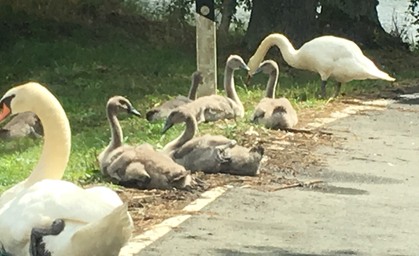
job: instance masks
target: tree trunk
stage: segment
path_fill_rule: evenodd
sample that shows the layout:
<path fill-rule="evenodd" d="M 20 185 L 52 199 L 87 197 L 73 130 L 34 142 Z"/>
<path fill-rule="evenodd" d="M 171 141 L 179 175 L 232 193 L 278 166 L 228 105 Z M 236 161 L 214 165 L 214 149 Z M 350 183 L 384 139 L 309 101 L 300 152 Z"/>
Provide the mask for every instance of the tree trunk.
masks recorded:
<path fill-rule="evenodd" d="M 250 50 L 254 50 L 258 45 L 262 39 L 272 32 L 281 33 L 285 35 L 297 48 L 307 41 L 311 39 L 319 34 L 316 17 L 316 9 L 318 2 L 317 0 L 301 0 L 297 1 L 281 0 L 259 0 L 254 1 L 248 28 L 244 40 L 244 42 Z"/>
<path fill-rule="evenodd" d="M 339 0 L 320 0 L 322 8 L 319 17 L 319 25 L 324 34 L 334 35 L 344 37 L 354 41 L 361 47 L 375 49 L 387 46 L 394 47 L 407 47 L 402 42 L 400 38 L 393 37 L 385 32 L 379 21 L 377 11 L 378 0 Z"/>
<path fill-rule="evenodd" d="M 237 4 L 236 0 L 223 0 L 222 7 L 222 16 L 220 25 L 218 29 L 221 35 L 227 35 L 229 31 L 229 29 L 234 12 Z"/>

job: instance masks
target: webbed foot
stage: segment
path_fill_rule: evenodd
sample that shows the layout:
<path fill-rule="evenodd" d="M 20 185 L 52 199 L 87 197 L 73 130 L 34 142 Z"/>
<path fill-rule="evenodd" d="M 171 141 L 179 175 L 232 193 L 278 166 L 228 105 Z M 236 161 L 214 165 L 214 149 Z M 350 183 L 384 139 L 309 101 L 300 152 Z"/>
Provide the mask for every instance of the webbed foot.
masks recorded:
<path fill-rule="evenodd" d="M 217 160 L 221 163 L 231 162 L 231 156 L 230 158 L 226 152 L 226 149 L 231 148 L 232 148 L 237 145 L 237 141 L 233 140 L 230 140 L 230 142 L 224 145 L 217 146 L 215 149 L 216 151 Z"/>

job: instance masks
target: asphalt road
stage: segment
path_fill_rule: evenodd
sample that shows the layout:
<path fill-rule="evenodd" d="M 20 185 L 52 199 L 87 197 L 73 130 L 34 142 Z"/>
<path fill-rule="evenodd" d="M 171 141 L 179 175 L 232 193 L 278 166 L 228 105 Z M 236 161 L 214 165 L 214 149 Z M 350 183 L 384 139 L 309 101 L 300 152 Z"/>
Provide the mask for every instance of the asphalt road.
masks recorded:
<path fill-rule="evenodd" d="M 320 178 L 329 183 L 324 189 L 290 189 L 273 192 L 261 192 L 250 189 L 231 189 L 202 210 L 218 213 L 214 215 L 205 214 L 193 216 L 176 229 L 147 247 L 138 254 L 142 256 L 197 255 L 221 255 L 225 256 L 242 255 L 285 255 L 290 256 L 345 255 L 419 255 L 419 108 L 414 99 L 413 105 L 396 103 L 391 105 L 384 111 L 372 111 L 338 120 L 326 126 L 335 131 L 348 129 L 348 132 L 337 132 L 338 137 L 347 138 L 342 145 L 336 148 L 324 147 L 318 149 L 318 153 L 324 154 L 329 166 L 321 171 L 309 171 L 298 178 L 305 180 Z"/>

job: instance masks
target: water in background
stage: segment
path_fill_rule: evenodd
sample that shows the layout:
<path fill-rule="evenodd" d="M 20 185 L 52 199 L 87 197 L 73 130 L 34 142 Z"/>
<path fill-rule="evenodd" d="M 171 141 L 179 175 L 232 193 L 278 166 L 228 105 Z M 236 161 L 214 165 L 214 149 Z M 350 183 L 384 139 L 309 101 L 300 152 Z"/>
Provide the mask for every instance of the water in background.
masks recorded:
<path fill-rule="evenodd" d="M 408 0 L 380 0 L 377 9 L 378 15 L 381 25 L 387 33 L 397 30 L 405 29 L 406 31 L 404 37 L 402 35 L 403 41 L 407 42 L 411 45 L 415 46 L 417 44 L 418 38 L 415 37 L 419 35 L 418 34 L 417 30 L 419 27 L 418 25 L 412 25 L 413 17 L 409 16 L 406 12 L 408 10 L 409 2 Z"/>
<path fill-rule="evenodd" d="M 381 25 L 387 33 L 398 31 L 400 34 L 403 30 L 407 31 L 402 35 L 403 40 L 412 45 L 416 45 L 418 40 L 417 36 L 419 35 L 416 29 L 419 29 L 419 25 L 412 25 L 413 18 L 406 13 L 409 5 L 409 0 L 379 0 L 379 4 L 377 8 L 378 15 Z M 140 3 L 153 13 L 161 13 L 161 11 L 167 10 L 171 0 L 138 0 Z M 240 8 L 237 11 L 236 17 L 247 26 L 250 16 L 250 12 Z M 216 17 L 219 23 L 221 19 L 221 15 L 217 12 Z M 190 9 L 194 10 L 195 6 L 193 5 Z"/>

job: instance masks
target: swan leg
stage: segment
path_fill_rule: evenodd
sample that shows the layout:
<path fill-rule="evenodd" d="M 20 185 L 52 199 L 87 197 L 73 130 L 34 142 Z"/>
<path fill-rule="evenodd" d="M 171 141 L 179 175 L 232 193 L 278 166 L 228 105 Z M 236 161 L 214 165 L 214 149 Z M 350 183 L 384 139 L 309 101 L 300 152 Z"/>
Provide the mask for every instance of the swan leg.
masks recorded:
<path fill-rule="evenodd" d="M 235 140 L 230 140 L 229 142 L 223 145 L 218 146 L 215 148 L 219 149 L 224 150 L 228 148 L 231 148 L 237 145 L 237 141 Z"/>
<path fill-rule="evenodd" d="M 51 225 L 50 227 L 44 228 L 33 228 L 31 232 L 30 243 L 29 252 L 31 256 L 51 256 L 51 253 L 48 251 L 46 251 L 44 246 L 42 243 L 42 239 L 44 236 L 53 235 L 59 235 L 63 230 L 65 226 L 65 224 L 64 220 L 60 219 L 56 219 Z"/>
<path fill-rule="evenodd" d="M 227 156 L 225 150 L 229 148 L 232 148 L 237 145 L 237 141 L 233 140 L 230 141 L 230 142 L 224 145 L 217 146 L 215 147 L 217 159 L 220 163 L 230 162 L 231 161 L 231 157 Z"/>
<path fill-rule="evenodd" d="M 337 85 L 337 89 L 334 96 L 335 98 L 339 96 L 340 91 L 341 87 L 341 82 L 338 82 Z"/>
<path fill-rule="evenodd" d="M 323 81 L 322 80 L 321 86 L 321 90 L 320 97 L 324 99 L 325 97 L 326 99 L 326 88 L 327 80 Z"/>
<path fill-rule="evenodd" d="M 231 161 L 231 157 L 227 156 L 225 152 L 225 149 L 221 149 L 216 147 L 215 149 L 216 151 L 216 160 L 220 163 L 226 163 Z"/>

